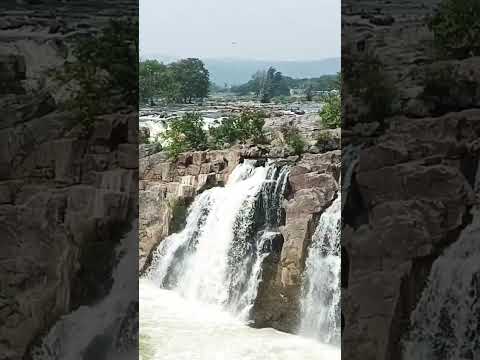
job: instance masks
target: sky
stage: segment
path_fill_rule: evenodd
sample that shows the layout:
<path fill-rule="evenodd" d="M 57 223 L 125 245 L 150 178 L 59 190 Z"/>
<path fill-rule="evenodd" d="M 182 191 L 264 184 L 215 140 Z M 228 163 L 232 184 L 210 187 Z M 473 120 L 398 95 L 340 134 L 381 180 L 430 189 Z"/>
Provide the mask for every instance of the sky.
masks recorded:
<path fill-rule="evenodd" d="M 340 56 L 341 40 L 341 0 L 140 0 L 140 56 L 157 55 L 176 57 L 225 58 L 287 61 L 292 60 L 315 60 Z"/>

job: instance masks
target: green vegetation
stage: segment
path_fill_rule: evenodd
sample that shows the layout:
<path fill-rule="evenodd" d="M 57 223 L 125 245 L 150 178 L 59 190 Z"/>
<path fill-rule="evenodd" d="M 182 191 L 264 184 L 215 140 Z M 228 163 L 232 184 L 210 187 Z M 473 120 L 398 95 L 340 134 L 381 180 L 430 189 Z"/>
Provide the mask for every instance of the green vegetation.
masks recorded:
<path fill-rule="evenodd" d="M 208 96 L 209 90 L 211 86 L 209 79 L 209 73 L 201 60 L 194 58 L 188 58 L 166 65 L 155 60 L 146 60 L 140 62 L 139 73 L 140 102 L 153 104 L 157 97 L 164 99 L 168 103 L 191 103 L 195 99 L 202 99 Z"/>
<path fill-rule="evenodd" d="M 341 97 L 341 87 L 342 77 L 339 72 L 332 81 L 331 85 L 333 89 L 337 91 L 337 93 L 331 93 L 327 95 L 323 96 L 322 101 L 324 103 L 320 112 L 320 118 L 321 124 L 324 128 L 333 129 L 341 127 L 342 114 Z"/>
<path fill-rule="evenodd" d="M 383 71 L 383 65 L 377 56 L 368 52 L 353 61 L 345 61 L 342 74 L 341 87 L 348 87 L 348 93 L 358 98 L 365 106 L 367 110 L 362 116 L 364 122 L 383 122 L 385 118 L 391 114 L 393 101 L 395 96 L 395 91 L 390 80 Z"/>
<path fill-rule="evenodd" d="M 172 120 L 168 129 L 161 135 L 162 139 L 165 143 L 165 149 L 171 157 L 175 157 L 183 152 L 195 150 L 219 149 L 239 143 L 244 144 L 250 141 L 257 144 L 265 142 L 265 135 L 263 131 L 265 114 L 258 111 L 246 111 L 238 115 L 234 115 L 227 118 L 208 129 L 208 131 L 204 130 L 201 115 L 196 113 L 186 113 L 181 117 Z"/>
<path fill-rule="evenodd" d="M 177 118 L 172 120 L 168 129 L 161 135 L 166 144 L 165 148 L 171 157 L 175 157 L 179 154 L 191 150 L 203 150 L 207 149 L 207 133 L 203 128 L 203 123 L 201 115 L 196 113 L 186 113 L 181 118 Z"/>
<path fill-rule="evenodd" d="M 463 58 L 480 55 L 480 23 L 478 19 L 480 18 L 480 2 L 477 0 L 443 0 L 440 4 L 438 10 L 429 23 L 429 27 L 433 31 L 436 45 L 446 56 L 456 58 Z"/>
<path fill-rule="evenodd" d="M 78 114 L 78 120 L 83 124 L 85 128 L 90 129 L 98 115 L 112 111 L 120 106 L 136 106 L 138 100 L 137 83 L 137 54 L 138 48 L 137 23 L 129 21 L 112 21 L 96 35 L 84 35 L 75 39 L 72 50 L 73 60 L 66 62 L 62 70 L 54 73 L 54 78 L 67 88 L 70 95 L 63 105 L 71 112 Z"/>
<path fill-rule="evenodd" d="M 246 95 L 250 93 L 254 93 L 256 97 L 260 99 L 261 102 L 266 103 L 270 102 L 273 97 L 280 96 L 290 96 L 290 90 L 286 78 L 282 74 L 282 73 L 271 67 L 266 71 L 259 71 L 253 75 L 251 80 L 245 84 L 232 88 L 231 91 L 240 95 Z"/>
<path fill-rule="evenodd" d="M 337 75 L 326 75 L 318 78 L 306 79 L 295 79 L 285 76 L 271 67 L 268 71 L 259 71 L 253 75 L 250 81 L 240 86 L 232 87 L 231 91 L 238 95 L 244 95 L 253 94 L 258 98 L 264 102 L 269 102 L 272 98 L 277 97 L 281 98 L 290 96 L 290 89 L 304 89 L 307 96 L 307 100 L 310 101 L 308 93 L 312 99 L 315 91 L 328 91 L 336 89 L 336 83 Z"/>
<path fill-rule="evenodd" d="M 265 136 L 263 130 L 266 115 L 262 112 L 256 111 L 245 111 L 238 115 L 234 115 L 225 119 L 216 126 L 209 129 L 211 139 L 210 143 L 212 148 L 221 148 L 238 143 L 244 144 L 249 140 L 256 144 L 265 142 Z"/>
<path fill-rule="evenodd" d="M 296 127 L 288 126 L 284 126 L 281 130 L 285 143 L 295 151 L 293 152 L 297 155 L 301 154 L 304 150 L 306 145 L 305 141 L 301 135 Z"/>
<path fill-rule="evenodd" d="M 320 112 L 321 124 L 326 128 L 332 129 L 341 127 L 341 98 L 339 94 L 331 94 L 325 97 L 323 106 Z"/>

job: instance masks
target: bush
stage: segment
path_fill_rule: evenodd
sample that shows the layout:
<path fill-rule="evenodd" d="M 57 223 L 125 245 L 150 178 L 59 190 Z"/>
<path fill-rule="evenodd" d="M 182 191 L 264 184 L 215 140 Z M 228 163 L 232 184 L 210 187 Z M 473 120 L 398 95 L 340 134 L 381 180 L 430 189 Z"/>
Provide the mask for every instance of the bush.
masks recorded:
<path fill-rule="evenodd" d="M 180 153 L 192 150 L 205 150 L 207 147 L 207 134 L 203 127 L 203 120 L 200 114 L 194 113 L 186 113 L 180 118 L 176 118 L 171 121 L 168 128 L 161 136 L 165 143 L 165 148 L 171 157 L 175 157 Z"/>
<path fill-rule="evenodd" d="M 425 86 L 422 95 L 423 100 L 430 106 L 430 110 L 432 114 L 439 115 L 454 111 L 459 111 L 466 108 L 475 107 L 475 100 L 477 96 L 478 83 L 459 73 L 455 66 L 451 64 L 447 63 L 430 67 L 425 71 Z"/>
<path fill-rule="evenodd" d="M 436 46 L 448 57 L 463 58 L 480 55 L 480 23 L 478 19 L 480 18 L 480 2 L 477 0 L 443 0 L 436 13 L 429 22 L 429 27 L 433 32 Z"/>
<path fill-rule="evenodd" d="M 298 155 L 304 152 L 305 147 L 306 145 L 305 141 L 301 135 L 296 127 L 288 126 L 284 126 L 281 130 L 284 139 L 286 144 L 287 145 L 293 149 L 295 154 Z"/>
<path fill-rule="evenodd" d="M 332 94 L 325 98 L 323 107 L 320 112 L 321 122 L 322 126 L 330 129 L 337 128 L 341 126 L 341 99 L 340 95 Z"/>
<path fill-rule="evenodd" d="M 266 115 L 262 112 L 256 111 L 243 111 L 240 116 L 236 115 L 228 117 L 216 126 L 209 129 L 212 147 L 217 148 L 221 148 L 225 146 L 225 144 L 230 145 L 237 143 L 245 143 L 249 140 L 251 140 L 256 144 L 265 142 L 265 137 L 263 129 Z"/>
<path fill-rule="evenodd" d="M 349 67 L 342 77 L 342 84 L 348 88 L 347 92 L 359 97 L 360 102 L 366 106 L 367 110 L 360 120 L 366 122 L 382 122 L 392 111 L 392 105 L 395 95 L 395 91 L 389 79 L 383 71 L 383 64 L 377 56 L 369 52 L 357 59 L 350 59 L 355 63 Z"/>

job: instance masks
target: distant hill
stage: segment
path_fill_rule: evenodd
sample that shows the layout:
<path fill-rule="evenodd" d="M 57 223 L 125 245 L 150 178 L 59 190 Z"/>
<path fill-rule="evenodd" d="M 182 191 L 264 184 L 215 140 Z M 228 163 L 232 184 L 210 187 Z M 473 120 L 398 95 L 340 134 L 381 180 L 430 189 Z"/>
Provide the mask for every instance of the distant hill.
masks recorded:
<path fill-rule="evenodd" d="M 294 78 L 308 78 L 319 77 L 323 75 L 335 74 L 340 71 L 340 58 L 327 58 L 327 59 L 307 61 L 273 61 L 233 59 L 202 59 L 206 65 L 210 73 L 210 80 L 221 87 L 226 83 L 229 85 L 238 85 L 243 84 L 250 80 L 252 75 L 258 70 L 266 69 L 270 66 L 274 66 L 279 71 L 285 75 Z M 156 59 L 168 63 L 175 60 L 173 57 L 161 55 L 142 55 L 141 59 Z"/>

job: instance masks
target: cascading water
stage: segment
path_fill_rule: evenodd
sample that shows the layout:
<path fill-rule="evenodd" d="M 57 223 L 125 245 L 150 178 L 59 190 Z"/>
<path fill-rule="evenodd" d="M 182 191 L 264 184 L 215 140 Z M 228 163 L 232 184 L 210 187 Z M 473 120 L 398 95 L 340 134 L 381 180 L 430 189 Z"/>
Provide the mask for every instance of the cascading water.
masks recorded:
<path fill-rule="evenodd" d="M 306 261 L 303 279 L 301 306 L 301 319 L 300 334 L 316 338 L 325 343 L 340 345 L 340 301 L 341 291 L 340 276 L 341 266 L 340 243 L 340 215 L 341 203 L 339 195 L 321 216 L 313 236 Z"/>
<path fill-rule="evenodd" d="M 433 360 L 448 359 L 478 359 L 480 352 L 480 339 L 478 335 L 480 330 L 480 208 L 478 205 L 472 209 L 473 220 L 463 231 L 456 242 L 449 247 L 433 264 L 427 284 L 415 309 L 411 315 L 410 324 L 411 330 L 404 344 L 403 359 L 407 360 L 418 360 L 429 359 Z M 476 175 L 475 193 L 480 194 L 480 165 Z"/>
<path fill-rule="evenodd" d="M 154 255 L 154 259 L 148 273 L 148 277 L 161 286 L 168 289 L 174 289 L 186 298 L 221 305 L 238 315 L 248 318 L 250 309 L 255 299 L 261 274 L 263 260 L 269 255 L 272 244 L 273 235 L 278 229 L 281 203 L 287 182 L 288 167 L 281 167 L 271 164 L 264 167 L 255 167 L 255 161 L 246 161 L 235 169 L 225 187 L 210 189 L 198 196 L 190 208 L 185 229 L 181 232 L 173 235 L 163 241 Z"/>
<path fill-rule="evenodd" d="M 359 153 L 361 149 L 361 146 L 356 145 L 349 145 L 342 149 L 342 184 L 342 210 L 343 210 L 349 194 L 351 186 L 354 169 L 358 162 Z"/>
<path fill-rule="evenodd" d="M 59 360 L 63 359 L 76 360 L 89 360 L 94 359 L 115 360 L 130 359 L 137 355 L 137 347 L 136 343 L 138 320 L 136 309 L 138 289 L 138 273 L 131 268 L 137 263 L 138 245 L 138 224 L 135 220 L 129 233 L 123 237 L 116 250 L 116 257 L 118 261 L 112 273 L 113 284 L 108 295 L 96 304 L 91 306 L 82 306 L 70 314 L 66 315 L 60 319 L 43 339 L 41 344 L 32 349 L 31 358 L 35 360 Z"/>
<path fill-rule="evenodd" d="M 185 227 L 182 231 L 167 238 L 157 248 L 145 277 L 140 280 L 140 354 L 142 360 L 285 360 L 295 358 L 306 360 L 340 359 L 338 348 L 309 339 L 271 329 L 255 329 L 247 326 L 261 279 L 264 261 L 275 250 L 281 248 L 279 228 L 282 217 L 282 206 L 290 167 L 268 162 L 265 166 L 255 166 L 255 161 L 246 161 L 234 170 L 224 188 L 214 188 L 201 193 L 190 206 Z"/>

